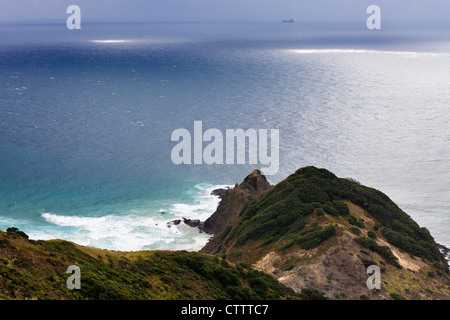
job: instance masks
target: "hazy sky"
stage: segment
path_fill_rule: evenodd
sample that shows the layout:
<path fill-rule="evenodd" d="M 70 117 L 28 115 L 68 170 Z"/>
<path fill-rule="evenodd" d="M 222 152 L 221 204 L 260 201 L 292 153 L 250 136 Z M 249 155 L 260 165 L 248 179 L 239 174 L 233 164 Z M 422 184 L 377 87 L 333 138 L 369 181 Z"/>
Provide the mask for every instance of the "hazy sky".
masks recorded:
<path fill-rule="evenodd" d="M 386 21 L 433 21 L 450 22 L 450 0 L 314 0 L 0 0 L 0 22 L 8 22 L 55 21 L 67 19 L 66 8 L 70 5 L 75 4 L 81 7 L 83 21 L 193 21 L 277 21 L 281 19 L 292 18 L 298 21 L 361 21 L 367 19 L 366 8 L 370 5 L 375 4 L 380 6 L 382 11 L 382 18 Z"/>

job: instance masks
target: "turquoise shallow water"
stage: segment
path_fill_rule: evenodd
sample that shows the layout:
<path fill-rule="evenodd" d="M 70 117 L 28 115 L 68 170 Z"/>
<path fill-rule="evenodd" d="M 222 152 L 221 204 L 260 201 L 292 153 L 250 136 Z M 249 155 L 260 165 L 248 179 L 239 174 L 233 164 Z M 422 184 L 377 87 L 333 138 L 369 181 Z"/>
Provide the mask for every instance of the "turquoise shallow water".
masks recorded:
<path fill-rule="evenodd" d="M 200 249 L 209 237 L 185 226 L 167 228 L 167 221 L 182 217 L 204 220 L 214 211 L 218 199 L 208 195 L 216 185 L 231 185 L 240 181 L 258 165 L 173 165 L 170 154 L 174 144 L 170 139 L 173 130 L 184 127 L 192 132 L 194 121 L 201 120 L 206 128 L 280 129 L 280 170 L 268 179 L 275 184 L 302 166 L 311 165 L 327 168 L 342 177 L 350 177 L 386 193 L 421 225 L 427 227 L 439 242 L 449 245 L 450 211 L 449 91 L 450 47 L 445 30 L 413 32 L 395 31 L 373 34 L 352 26 L 336 27 L 253 23 L 249 24 L 155 23 L 122 25 L 88 25 L 78 33 L 70 33 L 59 26 L 9 26 L 0 32 L 0 230 L 14 225 L 38 239 L 62 238 L 97 247 L 125 250 L 152 249 Z"/>

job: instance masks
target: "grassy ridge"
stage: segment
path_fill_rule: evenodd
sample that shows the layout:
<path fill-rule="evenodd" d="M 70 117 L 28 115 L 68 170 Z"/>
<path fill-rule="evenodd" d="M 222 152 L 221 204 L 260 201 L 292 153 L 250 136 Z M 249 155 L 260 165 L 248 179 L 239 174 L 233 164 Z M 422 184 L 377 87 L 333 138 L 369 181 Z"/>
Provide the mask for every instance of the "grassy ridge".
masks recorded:
<path fill-rule="evenodd" d="M 248 264 L 232 265 L 226 261 L 214 256 L 194 252 L 178 251 L 156 251 L 122 252 L 103 250 L 80 246 L 63 240 L 39 241 L 28 240 L 26 235 L 16 229 L 8 229 L 8 232 L 0 231 L 0 299 L 172 299 L 276 299 L 297 298 L 293 290 L 286 287 L 267 274 L 254 270 Z M 69 290 L 66 285 L 66 281 L 69 276 L 66 272 L 68 265 L 78 265 L 81 270 L 81 290 Z"/>

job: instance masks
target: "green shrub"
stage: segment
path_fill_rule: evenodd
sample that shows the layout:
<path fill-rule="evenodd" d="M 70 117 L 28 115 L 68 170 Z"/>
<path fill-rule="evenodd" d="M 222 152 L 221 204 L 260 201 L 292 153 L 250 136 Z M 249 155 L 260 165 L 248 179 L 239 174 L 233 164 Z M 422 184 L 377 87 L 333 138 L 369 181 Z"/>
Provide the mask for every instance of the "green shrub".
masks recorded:
<path fill-rule="evenodd" d="M 310 249 L 314 248 L 318 246 L 324 241 L 335 235 L 336 235 L 336 230 L 334 226 L 333 225 L 331 226 L 327 226 L 324 228 L 310 232 L 309 232 L 298 238 L 297 242 L 303 250 L 304 249 Z"/>
<path fill-rule="evenodd" d="M 226 289 L 228 293 L 232 300 L 249 300 L 253 298 L 249 289 L 241 286 L 231 286 Z"/>
<path fill-rule="evenodd" d="M 378 246 L 378 245 L 373 239 L 369 238 L 359 237 L 360 238 L 355 238 L 354 241 L 356 242 L 360 245 L 372 251 L 377 253 L 381 256 L 385 258 L 387 262 L 399 268 L 401 268 L 400 264 L 398 263 L 398 259 L 392 252 L 389 247 L 385 246 Z"/>
<path fill-rule="evenodd" d="M 388 241 L 390 243 L 410 253 L 419 257 L 425 258 L 432 262 L 432 263 L 441 261 L 442 255 L 436 245 L 429 241 L 417 239 L 414 238 L 408 234 L 404 234 L 398 231 L 385 227 L 381 231 L 383 235 Z M 442 268 L 442 266 L 439 267 Z"/>
<path fill-rule="evenodd" d="M 352 225 L 353 226 L 350 226 L 349 230 L 356 235 L 360 235 L 361 234 L 361 230 L 357 227 Z"/>
<path fill-rule="evenodd" d="M 294 265 L 293 264 L 289 264 L 284 266 L 280 269 L 283 271 L 288 271 L 293 269 L 294 267 Z"/>
<path fill-rule="evenodd" d="M 373 265 L 377 265 L 376 262 L 375 262 L 371 260 L 363 259 L 362 257 L 361 261 L 362 259 L 363 264 L 366 269 L 370 266 Z"/>
<path fill-rule="evenodd" d="M 316 211 L 316 216 L 323 216 L 325 213 L 325 211 L 321 208 L 317 208 Z"/>
<path fill-rule="evenodd" d="M 373 239 L 362 237 L 358 237 L 360 238 L 356 238 L 353 240 L 362 246 L 371 250 L 372 251 L 376 252 L 378 245 Z"/>
<path fill-rule="evenodd" d="M 369 231 L 368 233 L 368 237 L 374 239 L 378 238 L 377 237 L 376 233 L 372 231 Z"/>
<path fill-rule="evenodd" d="M 27 234 L 15 227 L 11 227 L 6 229 L 7 234 L 17 237 L 22 237 L 26 239 L 28 239 L 29 238 Z"/>
<path fill-rule="evenodd" d="M 350 212 L 347 204 L 340 200 L 334 200 L 332 203 L 334 207 L 337 211 L 339 215 L 344 216 L 346 216 L 350 214 Z"/>
<path fill-rule="evenodd" d="M 337 216 L 339 215 L 339 211 L 338 211 L 329 203 L 325 203 L 322 207 L 323 211 L 328 214 L 333 216 Z"/>
<path fill-rule="evenodd" d="M 240 281 L 237 277 L 232 271 L 228 271 L 227 269 L 223 268 L 219 267 L 221 268 L 215 268 L 212 272 L 212 277 L 218 280 L 225 288 L 229 286 L 236 286 L 240 285 Z"/>
<path fill-rule="evenodd" d="M 305 300 L 328 300 L 330 299 L 323 294 L 323 293 L 318 291 L 318 290 L 302 288 L 300 295 L 301 298 Z"/>
<path fill-rule="evenodd" d="M 350 224 L 356 226 L 360 228 L 364 228 L 365 227 L 363 223 L 357 220 L 357 218 L 349 214 L 345 218 Z"/>
<path fill-rule="evenodd" d="M 395 293 L 391 292 L 390 295 L 392 299 L 397 300 L 403 300 L 403 298 L 397 293 Z"/>
<path fill-rule="evenodd" d="M 369 255 L 369 252 L 365 251 L 367 250 L 361 249 L 360 252 L 366 255 Z"/>

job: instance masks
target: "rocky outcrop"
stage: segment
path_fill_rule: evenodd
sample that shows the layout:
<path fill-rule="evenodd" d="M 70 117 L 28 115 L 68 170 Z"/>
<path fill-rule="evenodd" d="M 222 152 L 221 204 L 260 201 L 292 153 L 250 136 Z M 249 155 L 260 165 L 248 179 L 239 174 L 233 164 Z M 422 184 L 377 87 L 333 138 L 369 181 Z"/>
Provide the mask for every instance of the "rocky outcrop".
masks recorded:
<path fill-rule="evenodd" d="M 221 200 L 216 211 L 204 222 L 198 219 L 193 219 L 185 218 L 173 220 L 167 223 L 167 227 L 169 228 L 173 225 L 179 225 L 182 221 L 189 226 L 197 229 L 202 232 L 217 236 L 220 234 L 226 229 L 227 225 L 232 224 L 237 220 L 238 214 L 243 207 L 250 201 L 255 198 L 264 191 L 268 190 L 271 186 L 264 175 L 263 176 L 259 170 L 255 170 L 247 176 L 241 184 L 235 184 L 234 188 L 221 188 L 213 190 L 211 194 L 219 197 Z M 213 237 L 209 245 L 202 251 L 207 252 L 207 247 L 212 247 L 213 243 L 217 243 L 217 237 L 215 241 Z"/>
<path fill-rule="evenodd" d="M 441 252 L 444 256 L 450 268 L 450 248 L 447 247 L 441 244 L 438 244 L 438 247 Z"/>
<path fill-rule="evenodd" d="M 237 222 L 239 213 L 246 204 L 271 187 L 265 176 L 261 174 L 260 170 L 256 170 L 247 176 L 241 184 L 236 184 L 234 188 L 225 190 L 222 194 L 222 199 L 218 206 L 217 210 L 203 224 L 201 230 L 207 233 L 214 234 L 214 236 L 200 252 L 210 253 L 226 230 Z"/>
<path fill-rule="evenodd" d="M 216 189 L 211 192 L 211 195 L 214 195 L 220 198 L 222 198 L 223 194 L 230 188 L 218 188 L 220 189 Z"/>
<path fill-rule="evenodd" d="M 197 219 L 192 219 L 184 218 L 183 216 L 182 220 L 180 219 L 178 219 L 167 222 L 167 227 L 170 228 L 171 228 L 172 225 L 179 225 L 181 222 L 182 221 L 187 225 L 190 227 L 195 228 L 197 228 L 201 234 L 203 232 L 202 227 L 203 229 L 203 223 L 201 220 Z"/>

